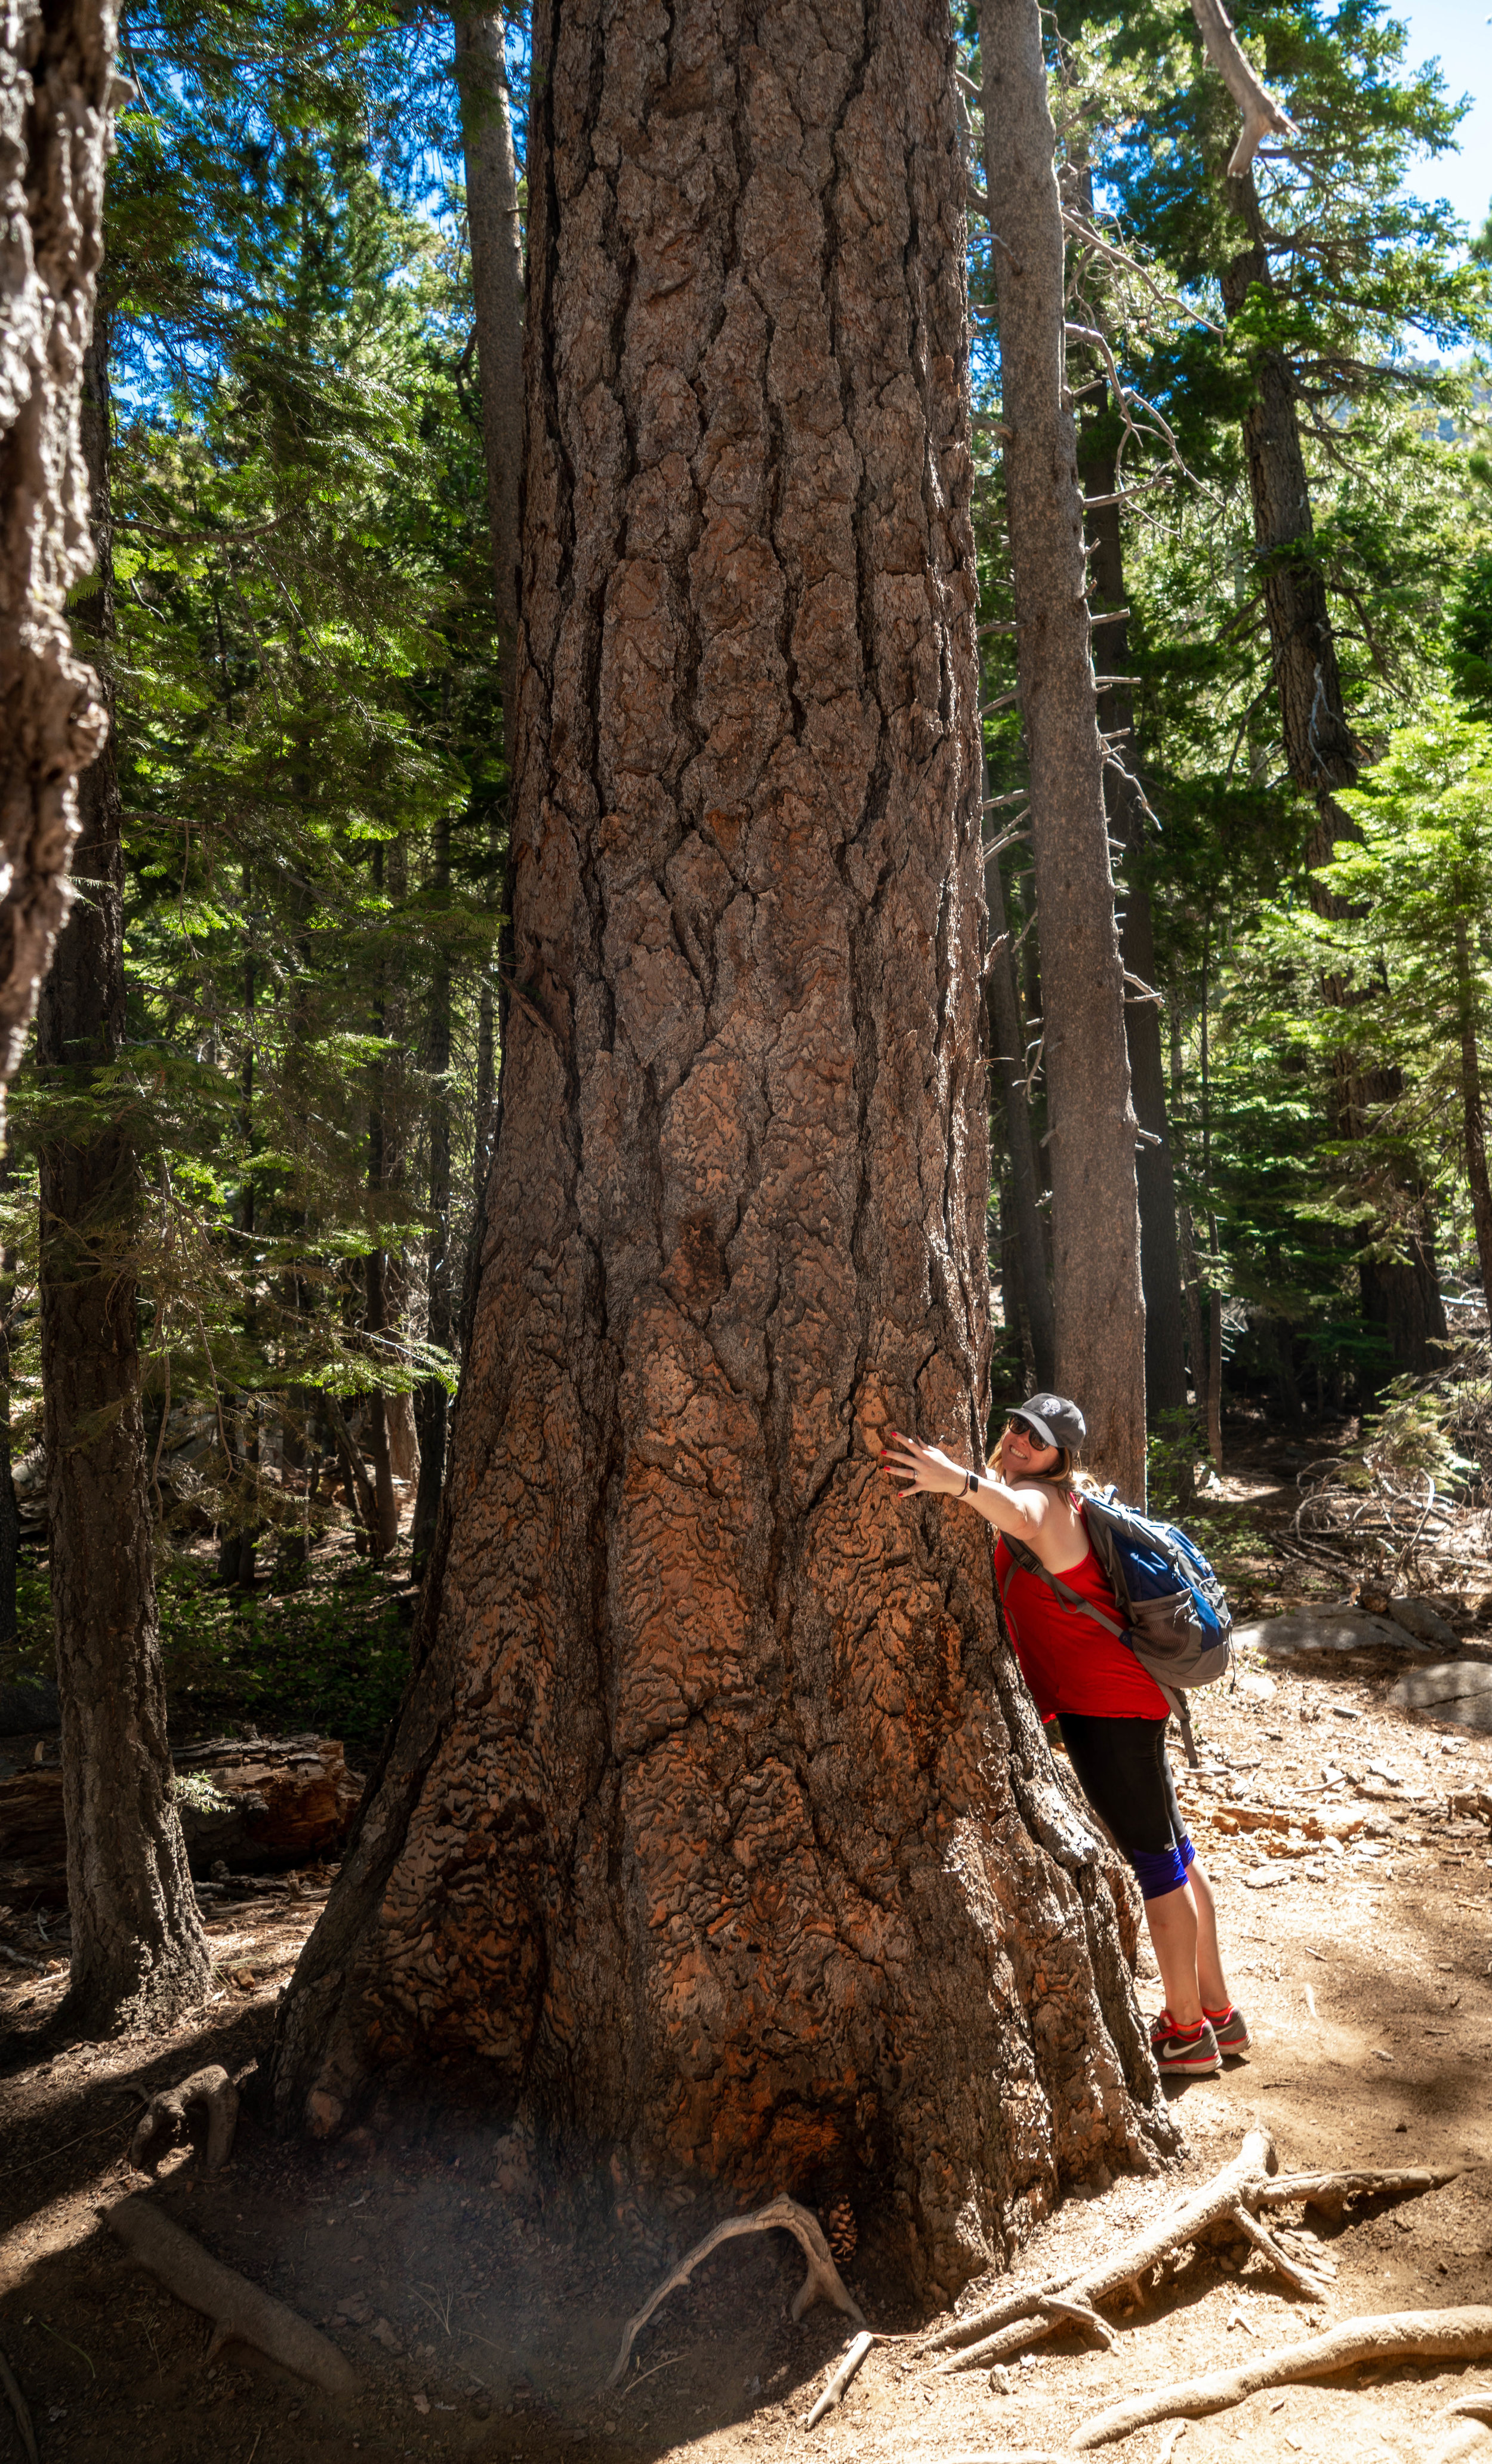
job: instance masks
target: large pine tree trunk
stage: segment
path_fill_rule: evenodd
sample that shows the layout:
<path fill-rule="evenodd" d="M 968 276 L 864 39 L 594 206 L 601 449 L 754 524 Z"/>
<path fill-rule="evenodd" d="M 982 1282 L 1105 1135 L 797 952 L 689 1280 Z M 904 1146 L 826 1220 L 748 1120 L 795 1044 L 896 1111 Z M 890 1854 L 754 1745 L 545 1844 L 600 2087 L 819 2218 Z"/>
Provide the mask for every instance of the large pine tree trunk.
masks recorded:
<path fill-rule="evenodd" d="M 997 1630 L 986 1532 L 968 1516 L 892 1500 L 874 1463 L 889 1420 L 976 1450 L 988 1328 L 979 974 L 981 894 L 960 145 L 950 28 L 939 0 L 728 13 L 687 0 L 665 18 L 556 0 L 534 20 L 523 691 L 515 810 L 516 990 L 476 1319 L 410 1695 L 389 1758 L 278 2018 L 274 2087 L 286 2119 L 334 2130 L 373 2073 L 450 2056 L 449 2078 L 653 2177 L 706 2176 L 745 2197 L 872 2172 L 928 2295 L 939 2299 L 1013 2243 L 1068 2178 L 1147 2154 L 1168 2137 L 1094 1839 L 1069 1807 Z"/>
<path fill-rule="evenodd" d="M 106 0 L 12 0 L 0 18 L 0 827 L 7 876 L 0 903 L 0 1096 L 18 1061 L 69 898 L 65 875 L 77 823 L 76 778 L 99 751 L 108 722 L 97 677 L 74 651 L 64 611 L 68 591 L 93 565 L 87 481 L 78 436 L 79 401 L 102 244 L 102 193 L 114 102 L 115 11 Z"/>
<path fill-rule="evenodd" d="M 93 887 L 74 908 L 41 997 L 36 1059 L 58 1113 L 76 1105 L 74 1123 L 41 1149 L 40 1317 L 53 1608 L 62 1711 L 62 1763 L 72 1936 L 71 1980 L 61 2020 L 77 2032 L 99 2035 L 134 2023 L 168 2024 L 206 1994 L 211 1976 L 172 1792 L 157 1617 L 148 1465 L 141 1396 L 134 1253 L 139 1237 L 136 1161 L 126 1105 L 93 1093 L 94 1074 L 116 1060 L 124 1033 L 121 806 L 112 737 L 81 781 L 77 870 Z M 83 432 L 93 484 L 100 581 L 75 617 L 106 659 L 112 626 L 107 466 L 108 392 L 102 333 L 90 345 Z"/>
<path fill-rule="evenodd" d="M 1078 1399 L 1087 1419 L 1089 1461 L 1131 1498 L 1145 1497 L 1145 1339 L 1133 1112 L 1088 620 L 1076 429 L 1065 378 L 1063 231 L 1038 0 L 979 0 L 986 181 L 998 288 L 1006 488 L 1021 708 L 1030 760 L 1033 856 L 1042 941 L 1043 1060 L 1048 1089 L 1058 1386 Z"/>
<path fill-rule="evenodd" d="M 1311 868 L 1327 864 L 1338 840 L 1358 835 L 1336 799 L 1337 790 L 1356 785 L 1360 753 L 1346 714 L 1329 602 L 1320 561 L 1313 551 L 1310 492 L 1289 363 L 1278 345 L 1264 343 L 1254 353 L 1255 397 L 1244 418 L 1243 439 L 1286 761 L 1294 785 L 1316 803 L 1317 820 L 1306 853 Z M 1447 1332 L 1435 1253 L 1433 1223 L 1422 1177 L 1411 1158 L 1393 1168 L 1386 1210 L 1408 1255 L 1399 1260 L 1364 1259 L 1360 1270 L 1364 1314 L 1384 1331 L 1396 1368 L 1423 1375 L 1441 1357 L 1431 1346 Z M 1251 170 L 1226 182 L 1229 202 L 1250 234 L 1249 244 L 1224 269 L 1221 287 L 1226 314 L 1237 319 L 1254 286 L 1270 287 L 1262 211 Z M 1356 1139 L 1399 1092 L 1398 1073 L 1359 1069 L 1347 1060 L 1336 1073 L 1335 1126 L 1339 1137 Z M 1318 913 L 1334 913 L 1332 894 L 1313 880 L 1310 894 Z M 1350 1004 L 1339 980 L 1328 979 L 1323 987 L 1328 1001 Z"/>

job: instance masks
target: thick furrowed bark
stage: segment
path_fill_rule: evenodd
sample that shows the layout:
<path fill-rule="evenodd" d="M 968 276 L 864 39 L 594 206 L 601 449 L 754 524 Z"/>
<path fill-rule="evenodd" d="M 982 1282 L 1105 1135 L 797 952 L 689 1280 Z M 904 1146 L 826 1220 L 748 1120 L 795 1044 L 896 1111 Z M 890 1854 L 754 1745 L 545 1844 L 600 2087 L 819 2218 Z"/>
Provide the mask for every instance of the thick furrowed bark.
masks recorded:
<path fill-rule="evenodd" d="M 0 1097 L 17 1064 L 69 900 L 66 874 L 77 823 L 76 780 L 99 750 L 108 724 L 97 676 L 73 651 L 64 610 L 69 590 L 93 565 L 87 483 L 78 434 L 79 401 L 102 246 L 102 193 L 114 102 L 115 10 L 104 0 L 64 0 L 44 11 L 36 0 L 14 0 L 0 24 L 0 292 L 5 303 L 0 321 L 0 839 L 8 870 L 0 910 Z"/>
<path fill-rule="evenodd" d="M 515 802 L 515 994 L 478 1302 L 411 1696 L 385 1771 L 279 2017 L 274 2091 L 286 2119 L 333 2129 L 371 2074 L 446 2055 L 500 2107 L 523 2102 L 563 2145 L 647 2174 L 706 2176 L 751 2199 L 875 2174 L 928 2296 L 943 2299 L 1048 2209 L 1059 2183 L 1172 2144 L 1152 2067 L 1129 2079 L 1102 2013 L 1085 1895 L 1108 1859 L 1057 1789 L 1046 1747 L 998 1639 L 987 1546 L 972 1520 L 889 1499 L 873 1464 L 888 1421 L 977 1447 L 988 1340 L 979 969 L 982 910 L 960 149 L 947 20 L 937 6 L 735 9 L 688 0 L 666 22 L 555 0 L 536 15 L 528 314 L 523 679 Z M 1096 1950 L 1113 1965 L 1112 1906 L 1092 1889 Z"/>
<path fill-rule="evenodd" d="M 998 297 L 1005 472 L 1021 704 L 1030 756 L 1033 850 L 1042 943 L 1044 1058 L 1049 1096 L 1058 1386 L 1078 1398 L 1087 1419 L 1089 1462 L 1134 1499 L 1145 1495 L 1145 1361 L 1135 1139 L 1095 689 L 1085 592 L 1084 519 L 1075 426 L 1064 380 L 1064 239 L 1037 0 L 981 0 L 979 15 L 987 189 L 993 225 L 1004 244 L 994 252 Z"/>

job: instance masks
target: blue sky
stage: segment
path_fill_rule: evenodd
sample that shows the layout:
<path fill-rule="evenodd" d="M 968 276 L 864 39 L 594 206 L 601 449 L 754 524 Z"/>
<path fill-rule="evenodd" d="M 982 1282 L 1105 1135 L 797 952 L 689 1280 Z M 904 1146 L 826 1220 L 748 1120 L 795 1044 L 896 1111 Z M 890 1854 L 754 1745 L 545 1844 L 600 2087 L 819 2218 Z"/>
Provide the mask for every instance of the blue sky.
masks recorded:
<path fill-rule="evenodd" d="M 1454 97 L 1469 93 L 1476 100 L 1460 130 L 1460 152 L 1423 163 L 1412 187 L 1426 197 L 1445 196 L 1473 231 L 1480 231 L 1492 204 L 1492 0 L 1391 0 L 1392 14 L 1409 26 L 1408 61 L 1416 65 L 1430 57 L 1439 58 L 1448 92 Z"/>

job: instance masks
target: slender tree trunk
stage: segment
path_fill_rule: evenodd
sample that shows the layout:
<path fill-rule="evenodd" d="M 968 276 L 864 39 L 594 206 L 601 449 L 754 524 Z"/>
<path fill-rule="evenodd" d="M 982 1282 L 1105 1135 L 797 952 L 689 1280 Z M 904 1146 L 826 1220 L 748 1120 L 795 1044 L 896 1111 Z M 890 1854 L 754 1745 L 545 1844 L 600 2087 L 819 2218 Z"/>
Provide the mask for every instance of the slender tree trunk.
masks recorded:
<path fill-rule="evenodd" d="M 517 732 L 516 702 L 520 500 L 523 433 L 522 307 L 523 296 L 522 238 L 501 10 L 453 8 L 456 77 L 460 105 L 499 648 L 500 680 L 509 763 L 513 762 Z"/>
<path fill-rule="evenodd" d="M 43 993 L 37 1027 L 38 1067 L 59 1101 L 78 1104 L 77 1126 L 41 1148 L 40 1318 L 53 1601 L 59 1685 L 73 1966 L 62 2019 L 75 2031 L 100 2035 L 135 2023 L 167 2024 L 203 1997 L 210 1968 L 175 1810 L 156 1609 L 152 1527 L 136 1318 L 137 1166 L 126 1105 L 99 1106 L 91 1093 L 96 1073 L 116 1060 L 124 1032 L 121 811 L 112 740 L 81 781 L 77 870 L 96 887 L 75 908 Z M 90 345 L 83 432 L 99 547 L 99 586 L 74 610 L 77 625 L 106 660 L 113 631 L 108 488 L 108 391 L 103 333 Z"/>
<path fill-rule="evenodd" d="M 1008 1153 L 1011 1160 L 1011 1198 L 1013 1223 L 1020 1253 L 1021 1297 L 1039 1387 L 1051 1388 L 1056 1375 L 1055 1330 L 1047 1273 L 1023 1057 L 1024 1038 L 998 857 L 985 865 L 992 953 L 988 965 L 988 994 L 992 1064 L 1002 1090 Z"/>
<path fill-rule="evenodd" d="M 1099 673 L 1119 678 L 1098 695 L 1099 722 L 1106 737 L 1117 746 L 1122 765 L 1106 770 L 1106 800 L 1112 836 L 1129 850 L 1121 941 L 1124 967 L 1131 979 L 1124 1011 L 1133 1102 L 1140 1128 L 1149 1134 L 1140 1147 L 1137 1169 L 1144 1304 L 1147 1403 L 1151 1420 L 1186 1407 L 1186 1375 L 1174 1159 L 1166 1099 L 1160 1002 L 1146 999 L 1140 987 L 1153 986 L 1155 961 L 1151 903 L 1144 876 L 1145 828 L 1131 690 L 1123 680 L 1128 665 L 1128 625 L 1121 620 L 1093 627 L 1094 655 Z M 1093 615 L 1126 605 L 1120 506 L 1099 501 L 1086 514 Z M 1090 499 L 1109 498 L 1118 491 L 1114 451 L 1097 449 L 1087 421 L 1079 438 L 1086 493 Z"/>
<path fill-rule="evenodd" d="M 987 191 L 993 227 L 1004 244 L 996 250 L 1007 495 L 1021 705 L 1030 759 L 1036 888 L 1042 931 L 1044 1063 L 1048 1093 L 1058 1386 L 1078 1398 L 1088 1421 L 1090 1462 L 1136 1500 L 1146 1493 L 1145 1335 L 1132 1107 L 1093 668 L 1090 653 L 1075 425 L 1065 381 L 1063 232 L 1038 0 L 979 0 Z"/>
<path fill-rule="evenodd" d="M 516 983 L 476 1320 L 409 1696 L 384 1771 L 278 2017 L 274 2090 L 283 2113 L 331 2130 L 379 2070 L 451 2056 L 449 2077 L 626 2175 L 712 2181 L 735 2197 L 869 2180 L 918 2284 L 936 2300 L 1013 2246 L 1059 2186 L 1169 2139 L 1092 1837 L 1056 1791 L 1048 1751 L 998 1634 L 986 1528 L 967 1516 L 890 1499 L 874 1460 L 889 1421 L 978 1448 L 988 1350 L 980 840 L 960 139 L 948 16 L 934 0 L 763 10 L 746 38 L 702 0 L 655 20 L 554 0 L 534 18 L 522 724 L 515 796 Z"/>
<path fill-rule="evenodd" d="M 100 749 L 108 720 L 97 675 L 74 651 L 65 612 L 68 590 L 93 568 L 87 477 L 79 444 L 79 406 L 102 247 L 102 194 L 115 101 L 115 11 L 108 0 L 11 0 L 0 18 L 0 156 L 6 194 L 0 251 L 0 827 L 6 873 L 0 902 L 0 1097 L 19 1060 L 57 935 L 69 911 L 68 858 L 78 825 L 76 781 Z"/>
<path fill-rule="evenodd" d="M 364 1331 L 375 1340 L 386 1331 L 389 1321 L 386 1283 L 387 1260 L 383 1239 L 385 1189 L 385 1122 L 387 1107 L 386 1066 L 382 1056 L 372 1065 L 367 1132 L 367 1182 L 376 1245 L 368 1251 L 365 1263 Z M 369 1535 L 375 1559 L 385 1560 L 397 1546 L 399 1526 L 385 1398 L 376 1387 L 368 1396 L 371 1456 L 374 1467 L 375 1512 Z M 382 965 L 372 1022 L 373 1034 L 382 1040 L 386 1033 L 386 959 Z M 381 893 L 384 886 L 384 847 L 376 844 L 371 864 L 375 888 Z"/>
<path fill-rule="evenodd" d="M 1484 1294 L 1492 1306 L 1492 1187 L 1489 1182 L 1484 1114 L 1477 1034 L 1477 1004 L 1466 914 L 1462 907 L 1456 916 L 1456 958 L 1465 1165 L 1472 1200 L 1480 1280 Z"/>
<path fill-rule="evenodd" d="M 427 1340 L 445 1351 L 450 1350 L 453 1328 L 452 1262 L 450 1252 L 451 1184 L 449 1074 L 451 1055 L 450 972 L 442 943 L 432 966 L 426 1041 L 426 1066 L 431 1087 L 428 1132 L 428 1210 L 430 1221 L 427 1266 L 428 1304 Z M 420 1469 L 411 1533 L 412 1572 L 417 1579 L 424 1575 L 433 1547 L 446 1471 L 450 1398 L 440 1379 L 426 1378 L 416 1391 L 415 1413 L 420 1450 Z M 450 824 L 444 816 L 435 825 L 431 886 L 438 905 L 445 905 L 450 893 Z"/>
<path fill-rule="evenodd" d="M 13 1643 L 17 1633 L 17 1592 L 20 1524 L 12 1463 L 11 1371 L 11 1341 L 15 1285 L 15 1251 L 6 1247 L 0 1254 L 0 1645 Z M 0 1191 L 8 1187 L 10 1179 L 10 1154 L 8 1145 L 0 1154 Z"/>
<path fill-rule="evenodd" d="M 393 913 L 389 956 L 384 969 L 384 1018 L 388 1049 L 383 1067 L 384 1098 L 382 1130 L 384 1188 L 393 1197 L 406 1196 L 408 1173 L 407 1045 L 409 1012 L 407 983 L 397 955 L 403 944 L 402 914 L 407 896 L 407 847 L 402 834 L 388 843 L 384 852 L 386 886 Z M 419 1454 L 412 1397 L 403 1393 L 384 1397 L 384 1417 L 392 1476 L 411 1488 L 417 1480 Z M 398 1331 L 405 1328 L 408 1305 L 407 1257 L 402 1242 L 385 1246 L 384 1257 L 384 1328 Z"/>
<path fill-rule="evenodd" d="M 1339 840 L 1357 836 L 1335 794 L 1357 783 L 1360 753 L 1345 710 L 1329 602 L 1320 561 L 1313 551 L 1310 494 L 1291 370 L 1282 348 L 1264 343 L 1254 353 L 1255 397 L 1243 420 L 1243 439 L 1287 767 L 1294 784 L 1316 803 L 1317 820 L 1306 856 L 1312 869 L 1326 864 Z M 1410 1161 L 1393 1170 L 1395 1227 L 1410 1253 L 1403 1261 L 1365 1259 L 1359 1266 L 1364 1314 L 1384 1329 L 1396 1368 L 1424 1375 L 1436 1362 L 1431 1343 L 1447 1335 L 1427 1193 L 1419 1170 Z M 1227 201 L 1249 233 L 1249 244 L 1226 266 L 1221 286 L 1226 315 L 1236 319 L 1255 287 L 1270 288 L 1261 208 L 1251 169 L 1226 182 Z M 1362 1072 L 1346 1059 L 1337 1075 L 1337 1131 L 1345 1139 L 1360 1138 L 1370 1118 L 1399 1092 L 1397 1072 Z M 1350 999 L 1340 978 L 1327 978 L 1322 989 L 1332 1005 L 1349 1008 Z M 1337 913 L 1331 893 L 1313 878 L 1309 894 L 1318 913 Z"/>
<path fill-rule="evenodd" d="M 1205 1431 L 1208 1426 L 1208 1358 L 1204 1340 L 1199 1273 L 1193 1220 L 1189 1204 L 1179 1199 L 1177 1209 L 1177 1241 L 1181 1270 L 1184 1318 L 1194 1407 L 1198 1424 Z M 1170 1057 L 1171 1117 L 1174 1123 L 1181 1119 L 1182 1074 L 1181 1024 L 1174 1005 L 1171 1012 Z M 1185 1163 L 1178 1136 L 1177 1158 Z"/>

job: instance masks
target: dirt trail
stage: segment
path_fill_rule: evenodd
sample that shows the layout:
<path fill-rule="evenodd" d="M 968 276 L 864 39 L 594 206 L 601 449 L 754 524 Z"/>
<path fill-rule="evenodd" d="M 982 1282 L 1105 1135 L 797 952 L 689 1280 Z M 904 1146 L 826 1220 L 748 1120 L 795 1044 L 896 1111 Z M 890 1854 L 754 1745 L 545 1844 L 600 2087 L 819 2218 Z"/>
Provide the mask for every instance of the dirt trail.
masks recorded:
<path fill-rule="evenodd" d="M 509 2460 L 827 2457 L 840 2464 L 1061 2445 L 1072 2427 L 1121 2394 L 1222 2365 L 1361 2312 L 1492 2300 L 1492 2172 L 1318 2230 L 1338 2276 L 1319 2307 L 1290 2296 L 1256 2256 L 1240 2270 L 1214 2255 L 1190 2261 L 1097 2353 L 1064 2336 L 992 2394 L 985 2370 L 940 2377 L 879 2345 L 840 2409 L 808 2437 L 797 2426 L 845 2338 L 845 2322 L 821 2307 L 797 2327 L 785 2316 L 801 2263 L 783 2236 L 729 2244 L 643 2333 L 624 2389 L 599 2395 L 624 2320 L 708 2219 L 685 2210 L 647 2221 L 626 2202 L 542 2202 L 526 2148 L 447 2118 L 384 2112 L 362 2143 L 327 2153 L 276 2145 L 246 2119 L 230 2171 L 201 2183 L 187 2163 L 156 2194 L 207 2247 L 328 2328 L 369 2389 L 351 2424 L 321 2398 L 237 2346 L 205 2368 L 206 2324 L 132 2269 L 95 2213 L 133 2184 L 122 2160 L 137 2094 L 213 2058 L 240 2072 L 266 2047 L 273 2003 L 316 1909 L 303 1900 L 213 1918 L 222 2001 L 175 2040 L 76 2052 L 0 2080 L 0 2343 L 33 2405 L 42 2464 L 326 2464 L 348 2455 Z M 1252 2058 L 1177 2092 L 1188 2145 L 1178 2171 L 1067 2202 L 1020 2258 L 1018 2277 L 1083 2259 L 1224 2163 L 1253 2121 L 1269 2126 L 1284 2167 L 1481 2163 L 1492 2151 L 1485 2094 L 1492 2024 L 1489 1834 L 1447 1800 L 1492 1783 L 1492 1749 L 1389 1707 L 1392 1674 L 1345 1674 L 1339 1664 L 1245 1677 L 1232 1696 L 1205 1700 L 1197 1727 L 1209 1771 L 1181 1784 L 1196 1840 L 1218 1883 L 1232 1981 L 1256 2035 Z M 1227 2457 L 1418 2459 L 1429 2453 L 1450 2395 L 1492 2374 L 1427 2369 L 1275 2393 L 1186 2430 L 1175 2464 Z M 877 2328 L 912 2327 L 877 2252 L 877 2218 L 861 2214 L 861 2251 L 847 2277 Z M 5 1969 L 0 2021 L 37 2019 L 62 1984 Z M 1152 2464 L 1167 2433 L 1151 2428 L 1108 2453 Z M 1307 1835 L 1323 1809 L 1349 1834 L 1340 1853 Z M 0 2460 L 22 2453 L 8 2413 L 0 2410 Z"/>

